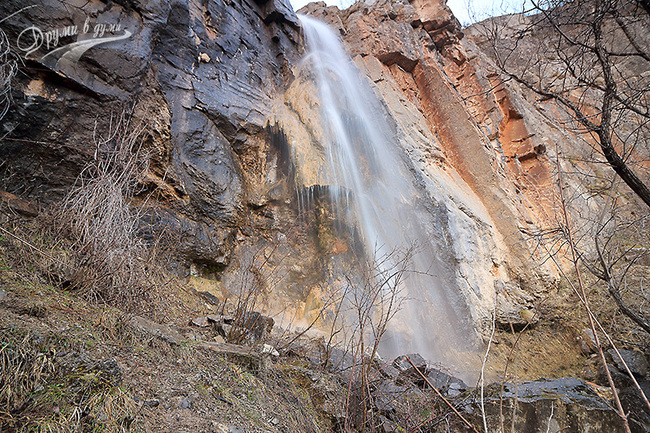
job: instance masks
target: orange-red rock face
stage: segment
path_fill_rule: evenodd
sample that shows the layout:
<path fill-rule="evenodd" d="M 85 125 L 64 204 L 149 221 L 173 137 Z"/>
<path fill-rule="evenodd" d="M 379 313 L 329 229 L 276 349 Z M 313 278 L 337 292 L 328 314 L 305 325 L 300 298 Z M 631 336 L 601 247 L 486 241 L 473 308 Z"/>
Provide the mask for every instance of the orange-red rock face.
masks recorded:
<path fill-rule="evenodd" d="M 458 23 L 442 0 L 417 0 L 410 3 L 405 1 L 377 1 L 371 6 L 359 3 L 344 11 L 318 4 L 310 4 L 300 11 L 323 20 L 338 29 L 355 63 L 369 77 L 378 96 L 383 99 L 393 120 L 398 127 L 396 139 L 415 162 L 416 169 L 424 178 L 432 179 L 429 192 L 432 199 L 448 202 L 450 220 L 462 221 L 466 216 L 472 223 L 459 223 L 449 230 L 460 232 L 455 247 L 459 279 L 474 310 L 476 322 L 485 323 L 496 298 L 505 322 L 530 305 L 533 296 L 554 284 L 554 271 L 541 265 L 535 256 L 536 242 L 528 234 L 548 226 L 554 219 L 552 164 L 548 157 L 548 149 L 554 144 L 548 139 L 558 133 L 547 134 L 550 125 L 538 121 L 541 116 L 508 86 L 501 84 L 484 56 L 471 41 L 466 41 Z"/>

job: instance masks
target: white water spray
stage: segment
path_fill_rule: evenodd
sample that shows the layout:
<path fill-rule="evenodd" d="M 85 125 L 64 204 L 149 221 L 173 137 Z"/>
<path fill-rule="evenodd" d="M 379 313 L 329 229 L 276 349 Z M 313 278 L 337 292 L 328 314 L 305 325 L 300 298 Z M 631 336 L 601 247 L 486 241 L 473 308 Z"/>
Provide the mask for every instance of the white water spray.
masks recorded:
<path fill-rule="evenodd" d="M 457 292 L 453 263 L 445 263 L 443 251 L 449 251 L 453 240 L 440 229 L 439 219 L 445 216 L 444 208 L 437 213 L 416 185 L 416 181 L 405 160 L 380 102 L 366 80 L 352 62 L 337 37 L 326 24 L 305 16 L 299 16 L 304 29 L 308 51 L 301 67 L 310 69 L 318 89 L 326 143 L 321 143 L 325 151 L 327 168 L 330 178 L 329 193 L 333 207 L 341 219 L 356 221 L 367 257 L 379 259 L 397 251 L 405 251 L 416 245 L 416 251 L 411 260 L 411 270 L 403 284 L 402 290 L 407 299 L 401 310 L 391 323 L 381 348 L 382 357 L 390 357 L 404 353 L 419 352 L 426 358 L 467 373 L 473 368 L 468 361 L 480 346 L 463 297 Z"/>

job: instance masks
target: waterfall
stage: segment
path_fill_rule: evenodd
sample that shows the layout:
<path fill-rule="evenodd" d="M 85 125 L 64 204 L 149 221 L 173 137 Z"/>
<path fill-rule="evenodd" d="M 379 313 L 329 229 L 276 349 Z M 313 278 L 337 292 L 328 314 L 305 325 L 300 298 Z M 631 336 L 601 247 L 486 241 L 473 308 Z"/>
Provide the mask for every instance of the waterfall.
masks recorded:
<path fill-rule="evenodd" d="M 380 356 L 392 357 L 400 354 L 418 352 L 429 359 L 457 369 L 462 374 L 474 369 L 467 361 L 474 359 L 480 344 L 464 300 L 456 291 L 454 263 L 445 263 L 443 251 L 449 251 L 450 235 L 441 232 L 439 221 L 445 209 L 432 209 L 426 194 L 422 191 L 396 138 L 384 108 L 369 84 L 346 53 L 340 40 L 326 24 L 305 16 L 299 16 L 304 30 L 307 52 L 301 66 L 309 69 L 318 91 L 325 141 L 322 145 L 329 175 L 331 206 L 340 219 L 353 220 L 367 256 L 381 262 L 383 266 L 391 266 L 390 259 L 397 250 L 403 252 L 415 247 L 405 279 L 400 284 L 405 301 L 397 315 L 391 322 L 380 348 Z"/>

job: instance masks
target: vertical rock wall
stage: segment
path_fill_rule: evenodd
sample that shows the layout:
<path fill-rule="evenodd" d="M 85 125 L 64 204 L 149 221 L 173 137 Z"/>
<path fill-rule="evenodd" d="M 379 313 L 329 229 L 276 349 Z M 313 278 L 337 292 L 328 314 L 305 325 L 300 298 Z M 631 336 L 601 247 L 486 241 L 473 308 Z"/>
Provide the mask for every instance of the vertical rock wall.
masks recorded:
<path fill-rule="evenodd" d="M 284 299 L 298 299 L 302 313 L 319 308 L 320 284 L 335 281 L 322 257 L 323 251 L 335 261 L 354 253 L 349 247 L 331 240 L 325 229 L 316 240 L 310 230 L 296 223 L 297 191 L 327 184 L 327 173 L 322 172 L 317 101 L 307 83 L 293 78 L 303 49 L 299 23 L 289 4 L 280 0 L 200 0 L 112 1 L 45 0 L 42 6 L 21 11 L 1 24 L 12 45 L 26 27 L 35 26 L 45 31 L 89 22 L 118 23 L 133 36 L 89 49 L 75 64 L 59 64 L 42 58 L 49 50 L 43 47 L 25 59 L 14 83 L 14 104 L 3 121 L 0 148 L 1 189 L 46 206 L 57 202 L 69 189 L 86 163 L 94 157 L 97 137 L 109 136 L 116 119 L 125 111 L 133 128 L 143 128 L 144 147 L 151 155 L 151 167 L 144 180 L 141 199 L 148 197 L 145 218 L 150 235 L 162 226 L 176 233 L 183 270 L 191 263 L 216 273 L 226 286 L 242 283 L 235 271 L 262 246 L 282 245 L 272 253 L 285 258 L 268 260 L 266 267 L 282 268 Z M 482 331 L 488 328 L 495 301 L 501 323 L 525 324 L 534 298 L 554 284 L 554 274 L 538 261 L 534 240 L 527 234 L 547 227 L 553 219 L 551 164 L 548 158 L 554 143 L 567 138 L 511 86 L 493 87 L 497 80 L 485 55 L 460 31 L 460 26 L 442 0 L 381 0 L 371 3 L 359 2 L 344 12 L 319 2 L 308 5 L 303 12 L 328 22 L 340 32 L 356 65 L 368 78 L 390 120 L 395 140 L 404 150 L 426 206 L 437 215 L 448 248 L 441 253 L 456 273 L 456 285 L 468 302 L 473 319 Z M 0 7 L 0 17 L 9 16 L 24 6 L 19 1 L 6 1 Z M 78 36 L 61 39 L 59 46 L 77 41 Z"/>
<path fill-rule="evenodd" d="M 276 0 L 266 2 L 206 0 L 104 1 L 46 0 L 37 7 L 26 7 L 23 1 L 4 1 L 0 7 L 2 25 L 21 68 L 13 84 L 13 105 L 2 123 L 0 146 L 0 188 L 47 207 L 59 201 L 95 154 L 100 140 L 109 142 L 118 129 L 142 129 L 143 152 L 150 154 L 151 166 L 144 179 L 140 196 L 148 205 L 145 217 L 149 234 L 164 229 L 176 238 L 182 268 L 191 263 L 221 267 L 228 265 L 237 232 L 248 217 L 248 205 L 265 187 L 270 137 L 264 129 L 275 96 L 282 93 L 292 77 L 291 68 L 299 57 L 300 41 L 298 22 L 288 3 Z M 93 33 L 97 24 L 118 26 L 113 36 L 131 35 L 118 41 L 98 45 L 86 50 L 78 61 L 60 61 L 54 50 L 98 37 Z M 48 46 L 43 38 L 72 27 L 69 35 Z M 21 48 L 34 44 L 37 49 L 28 54 Z"/>
<path fill-rule="evenodd" d="M 556 278 L 549 268 L 541 266 L 534 252 L 534 241 L 525 233 L 529 228 L 545 226 L 548 215 L 535 198 L 546 194 L 544 188 L 548 187 L 548 162 L 543 152 L 544 146 L 533 144 L 523 119 L 505 89 L 474 99 L 465 97 L 475 92 L 485 94 L 491 83 L 474 70 L 479 64 L 462 43 L 463 36 L 458 23 L 444 3 L 436 0 L 419 0 L 414 2 L 396 1 L 361 2 L 344 11 L 318 3 L 308 4 L 301 12 L 321 19 L 338 29 L 358 67 L 369 79 L 394 126 L 394 140 L 400 144 L 410 160 L 412 170 L 427 200 L 442 215 L 448 240 L 449 258 L 456 270 L 456 285 L 468 301 L 475 321 L 484 332 L 488 327 L 496 299 L 498 320 L 503 323 L 524 324 L 529 316 L 533 299 L 553 285 Z M 519 182 L 530 173 L 535 180 L 525 193 Z M 518 156 L 509 164 L 506 153 Z M 285 105 L 298 112 L 292 101 L 287 101 Z"/>

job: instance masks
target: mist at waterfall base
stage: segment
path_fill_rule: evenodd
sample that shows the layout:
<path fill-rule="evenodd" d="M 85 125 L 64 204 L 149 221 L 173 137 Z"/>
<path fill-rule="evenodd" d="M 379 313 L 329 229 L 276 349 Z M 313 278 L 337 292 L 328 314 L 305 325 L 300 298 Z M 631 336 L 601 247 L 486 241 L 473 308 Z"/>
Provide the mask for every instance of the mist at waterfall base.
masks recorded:
<path fill-rule="evenodd" d="M 469 380 L 475 379 L 481 344 L 465 302 L 456 287 L 453 260 L 448 260 L 453 241 L 437 222 L 440 217 L 418 187 L 403 151 L 399 145 L 385 111 L 369 84 L 345 52 L 341 42 L 327 25 L 310 17 L 299 15 L 304 30 L 307 50 L 300 69 L 307 68 L 318 91 L 325 142 L 320 144 L 323 148 L 332 209 L 339 220 L 353 221 L 367 257 L 388 270 L 399 266 L 395 261 L 404 252 L 413 250 L 405 276 L 398 289 L 404 300 L 382 339 L 378 354 L 388 360 L 405 353 L 419 353 L 429 360 L 440 363 Z"/>

